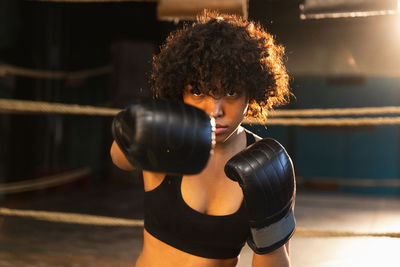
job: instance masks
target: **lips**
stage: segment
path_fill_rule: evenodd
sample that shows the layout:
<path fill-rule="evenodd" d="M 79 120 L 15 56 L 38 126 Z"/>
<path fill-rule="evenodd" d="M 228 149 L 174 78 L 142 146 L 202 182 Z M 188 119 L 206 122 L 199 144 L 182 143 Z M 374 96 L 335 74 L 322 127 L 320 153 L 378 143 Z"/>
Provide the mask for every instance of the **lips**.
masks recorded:
<path fill-rule="evenodd" d="M 227 126 L 216 124 L 216 128 L 215 133 L 216 135 L 223 134 L 228 128 L 228 126 Z"/>

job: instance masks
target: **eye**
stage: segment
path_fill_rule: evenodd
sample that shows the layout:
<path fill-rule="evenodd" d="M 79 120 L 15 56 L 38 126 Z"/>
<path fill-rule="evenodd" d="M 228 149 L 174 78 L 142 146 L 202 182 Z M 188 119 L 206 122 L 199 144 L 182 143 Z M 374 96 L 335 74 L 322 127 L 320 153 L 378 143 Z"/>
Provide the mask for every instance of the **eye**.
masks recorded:
<path fill-rule="evenodd" d="M 192 88 L 189 90 L 190 94 L 195 95 L 193 96 L 198 96 L 198 97 L 203 95 L 203 94 L 198 88 L 196 85 L 192 85 Z"/>
<path fill-rule="evenodd" d="M 234 90 L 229 90 L 226 92 L 226 96 L 233 97 L 239 96 L 238 95 L 238 93 Z"/>

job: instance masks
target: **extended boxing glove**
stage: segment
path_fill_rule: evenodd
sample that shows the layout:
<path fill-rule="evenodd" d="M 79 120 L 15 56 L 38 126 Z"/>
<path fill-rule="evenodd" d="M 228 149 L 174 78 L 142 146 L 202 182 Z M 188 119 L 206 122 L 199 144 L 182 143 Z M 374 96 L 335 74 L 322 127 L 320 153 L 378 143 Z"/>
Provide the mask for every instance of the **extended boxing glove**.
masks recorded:
<path fill-rule="evenodd" d="M 258 254 L 266 254 L 284 245 L 291 237 L 295 229 L 295 220 L 293 212 L 293 208 L 296 188 L 294 170 L 292 162 L 284 147 L 275 140 L 269 138 L 265 138 L 253 144 L 230 159 L 225 166 L 224 170 L 227 176 L 231 179 L 238 182 L 242 189 L 247 210 L 251 234 L 247 242 L 250 247 Z"/>
<path fill-rule="evenodd" d="M 212 118 L 203 111 L 195 107 L 179 102 L 171 102 L 160 100 L 147 100 L 138 102 L 132 104 L 115 116 L 112 125 L 112 133 L 116 142 L 130 163 L 135 167 L 150 171 L 172 174 L 195 174 L 200 172 L 206 166 L 211 152 L 215 143 L 215 125 Z"/>

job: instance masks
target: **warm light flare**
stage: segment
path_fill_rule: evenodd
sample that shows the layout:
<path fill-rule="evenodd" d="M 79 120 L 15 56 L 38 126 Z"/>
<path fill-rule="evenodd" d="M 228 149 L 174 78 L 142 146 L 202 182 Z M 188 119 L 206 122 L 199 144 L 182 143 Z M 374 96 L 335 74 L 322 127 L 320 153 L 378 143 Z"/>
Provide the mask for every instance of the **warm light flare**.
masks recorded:
<path fill-rule="evenodd" d="M 398 265 L 398 252 L 399 240 L 388 238 L 358 238 L 356 239 L 347 239 L 342 244 L 342 246 L 337 247 L 333 252 L 335 255 L 334 260 L 323 263 L 321 267 L 335 266 L 346 267 L 356 267 L 354 266 L 371 267 L 381 266 L 394 267 Z"/>

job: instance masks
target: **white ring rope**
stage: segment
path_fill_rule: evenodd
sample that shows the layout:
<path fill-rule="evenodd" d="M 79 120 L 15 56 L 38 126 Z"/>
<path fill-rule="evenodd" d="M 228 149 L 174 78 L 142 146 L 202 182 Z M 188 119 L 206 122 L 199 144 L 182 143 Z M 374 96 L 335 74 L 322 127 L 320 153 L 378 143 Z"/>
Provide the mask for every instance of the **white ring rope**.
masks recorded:
<path fill-rule="evenodd" d="M 59 114 L 82 115 L 113 116 L 117 114 L 121 109 L 104 108 L 91 106 L 83 106 L 75 104 L 68 104 L 52 103 L 36 101 L 24 101 L 20 100 L 0 99 L 0 112 L 7 113 L 13 112 L 20 113 L 55 113 Z"/>
<path fill-rule="evenodd" d="M 396 238 L 400 238 L 400 232 L 367 232 L 345 231 L 328 230 L 318 229 L 313 229 L 297 227 L 296 229 L 295 236 L 298 237 L 306 237 L 313 238 L 318 237 L 322 238 L 333 237 L 379 237 Z"/>
<path fill-rule="evenodd" d="M 272 118 L 265 121 L 253 120 L 245 120 L 244 123 L 255 124 L 278 125 L 291 126 L 289 125 L 298 126 L 361 126 L 384 125 L 400 125 L 400 117 L 366 117 L 364 118 L 327 118 L 313 119 L 291 118 L 284 118 L 280 119 Z"/>
<path fill-rule="evenodd" d="M 144 227 L 144 221 L 142 220 L 116 218 L 104 216 L 99 216 L 82 214 L 59 212 L 28 210 L 19 210 L 0 207 L 0 215 L 5 216 L 14 216 L 34 219 L 59 223 L 63 223 L 87 225 L 105 226 Z M 296 237 L 316 237 L 320 238 L 331 237 L 379 237 L 400 238 L 400 233 L 392 232 L 364 232 L 344 231 L 340 231 L 317 229 L 312 229 L 297 227 L 295 234 Z"/>
<path fill-rule="evenodd" d="M 158 0 L 29 0 L 27 1 L 38 2 L 63 2 L 70 3 L 68 2 L 75 3 L 93 3 L 102 2 L 100 3 L 107 2 L 158 2 Z"/>
<path fill-rule="evenodd" d="M 400 178 L 384 179 L 379 179 L 357 178 L 332 178 L 328 177 L 312 178 L 307 178 L 297 177 L 297 182 L 301 185 L 327 185 L 344 186 L 367 187 L 400 187 Z"/>
<path fill-rule="evenodd" d="M 269 115 L 272 117 L 301 117 L 324 116 L 344 116 L 353 115 L 351 116 L 358 115 L 379 115 L 396 114 L 400 114 L 400 107 L 396 106 L 388 106 L 384 107 L 372 107 L 350 108 L 341 108 L 319 109 L 308 109 L 286 110 L 278 110 L 272 111 Z"/>
<path fill-rule="evenodd" d="M 28 101 L 5 99 L 0 99 L 0 112 L 6 113 L 52 113 L 78 115 L 109 116 L 113 116 L 118 113 L 121 109 L 106 108 L 90 106 L 82 106 L 74 104 L 68 104 L 52 103 L 36 101 Z M 351 118 L 318 118 L 313 119 L 295 118 L 271 118 L 266 121 L 267 122 L 254 119 L 246 119 L 243 123 L 257 124 L 278 125 L 315 126 L 354 126 L 377 125 L 400 125 L 400 116 L 396 117 L 373 117 Z M 362 110 L 357 112 L 358 109 L 347 109 L 345 112 L 350 115 L 352 110 L 356 116 L 364 112 L 371 114 L 372 109 L 381 114 L 393 114 L 398 112 L 398 107 L 382 107 L 380 108 L 368 108 L 367 112 L 365 108 L 361 108 Z M 337 114 L 339 112 L 335 109 L 326 111 Z M 299 114 L 305 114 L 303 109 Z M 311 113 L 315 113 L 315 109 Z M 279 114 L 277 110 L 275 114 Z M 296 112 L 294 110 L 290 112 Z"/>
<path fill-rule="evenodd" d="M 0 194 L 5 194 L 18 193 L 30 191 L 43 189 L 67 183 L 79 179 L 83 177 L 91 174 L 91 168 L 82 168 L 80 169 L 70 171 L 60 174 L 49 176 L 44 177 L 36 179 L 26 180 L 18 182 L 14 182 L 2 184 L 0 184 Z"/>
<path fill-rule="evenodd" d="M 53 79 L 84 79 L 89 77 L 98 76 L 110 73 L 112 70 L 112 66 L 104 66 L 96 68 L 77 71 L 57 71 L 39 70 L 20 67 L 7 64 L 0 64 L 0 76 L 12 75 L 28 77 L 32 78 Z"/>
<path fill-rule="evenodd" d="M 101 107 L 83 106 L 70 104 L 52 103 L 36 101 L 5 99 L 0 99 L 0 110 L 13 111 L 42 112 L 65 113 L 80 114 L 80 112 L 85 115 L 114 115 L 121 110 L 120 109 L 100 108 Z M 309 109 L 287 110 L 276 110 L 270 113 L 269 116 L 274 117 L 294 117 L 292 116 L 301 117 L 323 116 L 366 115 L 377 115 L 400 114 L 400 107 L 394 106 L 387 106 L 385 107 L 372 107 L 354 108 L 332 109 Z M 108 111 L 103 113 L 101 110 Z"/>
<path fill-rule="evenodd" d="M 31 210 L 23 210 L 11 209 L 0 207 L 0 215 L 7 216 L 12 216 L 25 217 L 34 219 L 47 221 L 61 223 L 66 223 L 87 225 L 110 226 L 143 226 L 143 220 L 136 220 L 117 218 L 108 217 L 104 216 L 100 216 L 80 214 L 60 212 L 43 211 Z"/>

